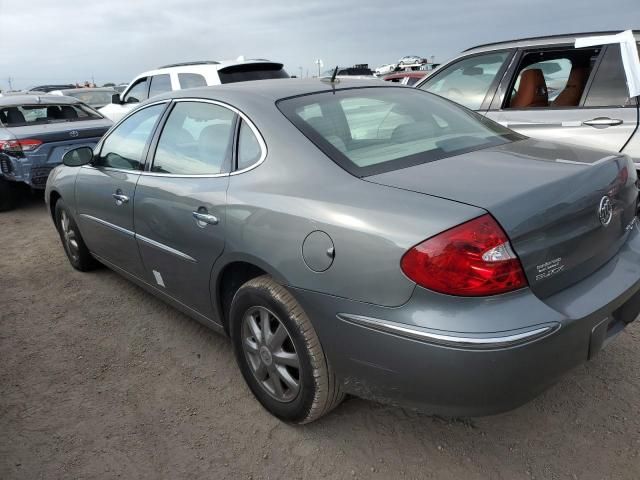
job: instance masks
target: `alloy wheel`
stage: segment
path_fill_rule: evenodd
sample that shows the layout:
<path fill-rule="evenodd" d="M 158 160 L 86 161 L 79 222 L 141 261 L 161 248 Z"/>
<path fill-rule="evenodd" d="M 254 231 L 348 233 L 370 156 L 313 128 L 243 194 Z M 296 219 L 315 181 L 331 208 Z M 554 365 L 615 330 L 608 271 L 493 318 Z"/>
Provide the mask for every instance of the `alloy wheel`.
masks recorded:
<path fill-rule="evenodd" d="M 78 240 L 75 231 L 71 226 L 69 218 L 66 211 L 62 210 L 60 218 L 60 223 L 64 241 L 70 256 L 72 257 L 73 261 L 77 261 L 80 255 L 79 248 Z"/>
<path fill-rule="evenodd" d="M 242 347 L 252 373 L 264 391 L 279 402 L 289 402 L 294 400 L 300 391 L 301 370 L 300 361 L 291 337 L 281 320 L 271 311 L 261 306 L 256 306 L 247 310 L 242 320 Z"/>

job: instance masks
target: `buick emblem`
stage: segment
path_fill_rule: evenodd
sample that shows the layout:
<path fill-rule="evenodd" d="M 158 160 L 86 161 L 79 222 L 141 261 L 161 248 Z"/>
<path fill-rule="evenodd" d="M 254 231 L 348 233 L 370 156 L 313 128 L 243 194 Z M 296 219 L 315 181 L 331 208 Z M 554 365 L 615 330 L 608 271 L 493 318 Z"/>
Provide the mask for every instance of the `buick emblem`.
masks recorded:
<path fill-rule="evenodd" d="M 74 138 L 79 136 L 79 132 L 77 130 L 73 130 L 69 132 L 69 135 Z"/>
<path fill-rule="evenodd" d="M 608 196 L 604 196 L 601 200 L 599 206 L 598 214 L 600 222 L 603 226 L 607 227 L 611 222 L 613 215 L 613 209 L 611 201 Z"/>

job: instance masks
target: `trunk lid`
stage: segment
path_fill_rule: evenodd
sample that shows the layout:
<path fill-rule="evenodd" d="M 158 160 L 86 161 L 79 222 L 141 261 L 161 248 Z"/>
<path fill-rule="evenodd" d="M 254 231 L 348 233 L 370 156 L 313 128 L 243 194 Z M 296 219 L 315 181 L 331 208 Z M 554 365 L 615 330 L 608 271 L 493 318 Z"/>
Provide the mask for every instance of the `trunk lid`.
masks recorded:
<path fill-rule="evenodd" d="M 10 127 L 4 129 L 17 139 L 35 139 L 40 140 L 44 143 L 69 141 L 75 143 L 75 141 L 86 138 L 100 138 L 113 124 L 110 120 L 104 119 L 93 119 L 87 120 L 69 122 L 65 121 Z"/>
<path fill-rule="evenodd" d="M 532 139 L 528 139 L 368 177 L 367 181 L 436 196 L 483 208 L 493 215 L 506 232 L 523 265 L 531 289 L 540 297 L 549 296 L 588 276 L 613 257 L 626 240 L 629 230 L 634 227 L 638 195 L 635 166 L 626 156 Z M 607 203 L 612 207 L 611 219 L 607 214 Z"/>

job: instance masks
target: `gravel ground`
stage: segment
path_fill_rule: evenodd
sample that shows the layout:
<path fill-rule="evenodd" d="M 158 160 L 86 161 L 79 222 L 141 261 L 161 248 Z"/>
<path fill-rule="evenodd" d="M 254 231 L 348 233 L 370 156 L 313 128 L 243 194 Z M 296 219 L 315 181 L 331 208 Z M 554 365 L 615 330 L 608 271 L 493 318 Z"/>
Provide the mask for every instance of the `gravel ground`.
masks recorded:
<path fill-rule="evenodd" d="M 501 416 L 469 419 L 442 419 L 355 399 L 348 400 L 327 417 L 309 426 L 294 427 L 283 424 L 264 411 L 251 395 L 236 367 L 228 340 L 208 330 L 105 268 L 86 275 L 71 269 L 40 198 L 30 198 L 14 211 L 0 214 L 0 479 L 114 478 L 212 478 L 219 479 L 342 478 L 533 479 L 640 479 L 640 322 L 634 323 L 594 360 L 566 375 L 560 383 L 527 406 Z"/>

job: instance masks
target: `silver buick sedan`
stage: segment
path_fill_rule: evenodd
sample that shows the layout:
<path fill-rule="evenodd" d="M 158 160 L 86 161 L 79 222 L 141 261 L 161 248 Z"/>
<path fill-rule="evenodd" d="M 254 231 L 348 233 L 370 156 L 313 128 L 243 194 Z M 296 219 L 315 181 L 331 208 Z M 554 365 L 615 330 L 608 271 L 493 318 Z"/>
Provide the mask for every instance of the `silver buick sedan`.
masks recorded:
<path fill-rule="evenodd" d="M 527 138 L 451 102 L 421 90 L 364 81 L 272 80 L 178 91 L 147 101 L 113 127 L 94 149 L 84 147 L 69 152 L 47 180 L 46 201 L 72 267 L 84 272 L 102 263 L 206 325 L 231 337 L 239 367 L 252 392 L 267 410 L 283 420 L 295 423 L 311 422 L 334 408 L 348 394 L 446 415 L 484 415 L 511 409 L 534 397 L 572 367 L 592 358 L 640 312 L 640 237 L 636 215 L 638 203 L 637 174 L 629 157 Z"/>

